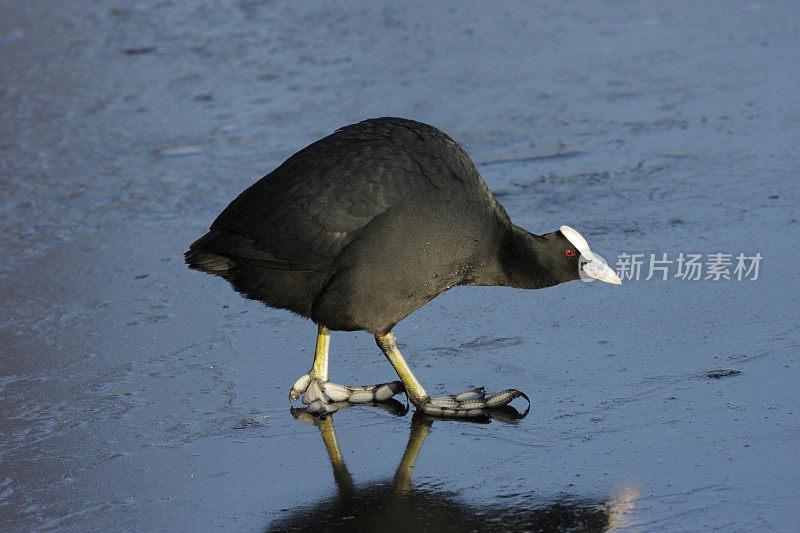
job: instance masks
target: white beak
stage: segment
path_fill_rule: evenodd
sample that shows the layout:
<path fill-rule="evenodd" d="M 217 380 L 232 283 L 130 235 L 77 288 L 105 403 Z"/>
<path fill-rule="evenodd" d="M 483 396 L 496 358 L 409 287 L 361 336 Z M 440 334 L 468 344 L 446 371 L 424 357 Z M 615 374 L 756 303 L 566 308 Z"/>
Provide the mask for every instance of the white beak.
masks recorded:
<path fill-rule="evenodd" d="M 578 231 L 568 226 L 564 225 L 558 228 L 564 236 L 574 245 L 580 254 L 580 263 L 579 272 L 580 278 L 584 281 L 591 281 L 595 279 L 608 283 L 620 285 L 622 284 L 621 280 L 616 274 L 607 264 L 603 258 L 597 254 L 592 253 L 586 240 Z"/>
<path fill-rule="evenodd" d="M 601 257 L 594 253 L 592 259 L 581 264 L 581 273 L 591 278 L 608 283 L 620 285 L 623 283 L 622 282 L 615 272 L 607 264 Z M 581 261 L 583 261 L 585 257 L 581 256 Z"/>

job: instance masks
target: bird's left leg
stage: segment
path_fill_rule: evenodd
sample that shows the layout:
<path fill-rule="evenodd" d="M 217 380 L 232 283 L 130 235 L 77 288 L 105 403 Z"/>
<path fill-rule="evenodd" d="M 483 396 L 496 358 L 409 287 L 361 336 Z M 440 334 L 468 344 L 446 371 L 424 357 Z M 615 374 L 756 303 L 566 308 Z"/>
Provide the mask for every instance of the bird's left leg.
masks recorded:
<path fill-rule="evenodd" d="M 375 334 L 376 342 L 395 369 L 405 386 L 407 396 L 415 406 L 427 415 L 438 417 L 459 418 L 481 418 L 489 415 L 488 410 L 505 406 L 518 397 L 526 398 L 530 408 L 530 401 L 526 395 L 520 391 L 513 389 L 508 389 L 486 398 L 482 388 L 437 398 L 431 398 L 414 375 L 404 358 L 397 348 L 397 342 L 393 332 L 383 334 Z"/>
<path fill-rule="evenodd" d="M 330 330 L 323 325 L 319 325 L 316 346 L 314 363 L 311 370 L 299 378 L 294 384 L 290 392 L 290 402 L 297 399 L 302 395 L 302 400 L 308 412 L 320 415 L 333 413 L 339 409 L 331 402 L 366 403 L 376 401 L 385 401 L 403 390 L 403 384 L 398 381 L 369 386 L 344 386 L 332 383 L 328 379 L 330 336 Z"/>

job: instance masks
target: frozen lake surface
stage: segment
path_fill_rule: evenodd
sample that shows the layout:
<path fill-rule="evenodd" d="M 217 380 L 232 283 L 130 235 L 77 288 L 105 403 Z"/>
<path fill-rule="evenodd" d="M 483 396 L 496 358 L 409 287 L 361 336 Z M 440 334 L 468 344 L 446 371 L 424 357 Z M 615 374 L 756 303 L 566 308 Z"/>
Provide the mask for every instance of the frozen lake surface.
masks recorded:
<path fill-rule="evenodd" d="M 199 530 L 376 529 L 468 529 L 795 530 L 800 513 L 800 301 L 798 279 L 800 224 L 800 6 L 795 2 L 554 2 L 550 3 L 238 2 L 47 2 L 36 0 L 0 4 L 0 514 L 1 530 Z M 306 144 L 348 123 L 389 114 L 434 124 L 462 144 L 515 222 L 538 234 L 573 225 L 612 266 L 640 253 L 642 272 L 620 286 L 575 282 L 540 291 L 472 287 L 450 290 L 401 322 L 394 331 L 419 379 L 435 394 L 476 387 L 522 389 L 534 400 L 530 415 L 514 424 L 432 421 L 375 407 L 352 407 L 318 423 L 288 410 L 287 390 L 313 359 L 315 324 L 239 297 L 223 280 L 186 269 L 181 254 L 239 192 Z M 366 385 L 395 378 L 370 334 L 338 332 L 332 336 L 332 380 Z M 701 254 L 702 280 L 677 278 L 679 254 Z M 758 274 L 735 275 L 738 255 L 761 258 Z M 731 279 L 706 279 L 715 253 Z"/>

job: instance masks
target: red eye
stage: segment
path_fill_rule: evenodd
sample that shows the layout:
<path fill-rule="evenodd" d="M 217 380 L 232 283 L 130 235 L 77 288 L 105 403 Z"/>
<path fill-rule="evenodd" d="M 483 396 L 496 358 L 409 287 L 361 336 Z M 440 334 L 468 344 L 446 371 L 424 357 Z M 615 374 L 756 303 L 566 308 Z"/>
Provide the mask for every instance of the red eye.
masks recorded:
<path fill-rule="evenodd" d="M 574 251 L 571 249 L 567 249 L 565 253 L 567 256 L 572 257 L 574 255 Z"/>

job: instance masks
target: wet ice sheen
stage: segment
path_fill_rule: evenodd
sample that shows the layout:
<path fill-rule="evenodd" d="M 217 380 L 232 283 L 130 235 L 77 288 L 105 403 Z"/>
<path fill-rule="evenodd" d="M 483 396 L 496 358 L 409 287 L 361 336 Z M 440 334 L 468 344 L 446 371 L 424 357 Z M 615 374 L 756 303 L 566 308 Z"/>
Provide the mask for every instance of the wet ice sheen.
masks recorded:
<path fill-rule="evenodd" d="M 799 9 L 791 3 L 651 4 L 423 3 L 370 2 L 341 8 L 318 2 L 238 2 L 226 6 L 148 1 L 132 4 L 68 2 L 6 2 L 0 5 L 0 459 L 0 524 L 6 530 L 265 530 L 312 521 L 367 523 L 375 506 L 383 504 L 388 519 L 480 528 L 513 530 L 520 524 L 628 525 L 638 530 L 793 530 L 800 487 L 798 377 L 797 248 L 786 245 L 797 232 L 797 93 Z M 613 292 L 586 283 L 533 292 L 494 288 L 453 288 L 399 325 L 404 352 L 433 395 L 485 385 L 491 391 L 513 382 L 532 397 L 534 410 L 517 424 L 435 421 L 424 440 L 411 438 L 419 428 L 405 408 L 351 407 L 331 417 L 331 431 L 295 421 L 286 402 L 286 389 L 311 357 L 314 324 L 239 298 L 221 281 L 185 270 L 179 256 L 230 198 L 306 144 L 347 123 L 388 114 L 422 120 L 450 133 L 478 163 L 481 174 L 517 223 L 532 229 L 571 225 L 602 245 L 610 264 L 618 253 L 761 253 L 764 257 L 757 282 L 630 281 Z M 395 377 L 369 336 L 336 332 L 333 381 L 380 383 Z M 739 374 L 708 378 L 717 369 Z"/>

